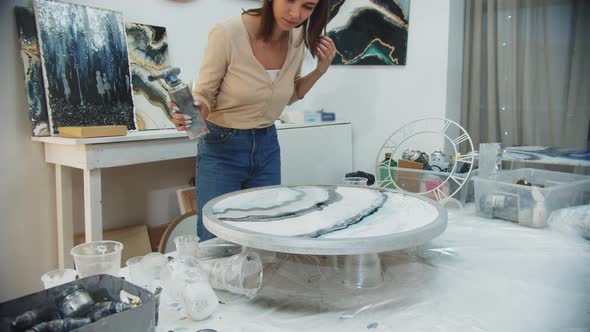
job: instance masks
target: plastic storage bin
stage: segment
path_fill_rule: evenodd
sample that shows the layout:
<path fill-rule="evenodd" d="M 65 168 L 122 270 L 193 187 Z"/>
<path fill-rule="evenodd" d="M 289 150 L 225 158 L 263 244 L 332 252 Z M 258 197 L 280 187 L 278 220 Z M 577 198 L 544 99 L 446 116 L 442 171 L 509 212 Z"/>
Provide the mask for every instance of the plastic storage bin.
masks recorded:
<path fill-rule="evenodd" d="M 445 172 L 431 171 L 415 169 L 383 166 L 379 166 L 377 176 L 379 183 L 388 177 L 389 168 L 395 181 L 400 188 L 406 191 L 416 193 L 425 192 L 437 187 L 449 177 L 449 173 Z M 473 170 L 467 180 L 467 173 L 457 173 L 453 175 L 456 177 L 466 181 L 464 185 L 453 197 L 458 200 L 463 204 L 474 200 L 474 188 L 471 179 L 477 175 L 477 170 Z M 456 191 L 460 184 L 449 178 L 443 185 L 441 189 L 445 195 L 450 195 Z M 398 189 L 391 183 L 385 183 L 382 187 L 393 189 Z M 429 192 L 426 196 L 432 199 L 436 200 L 435 194 Z"/>
<path fill-rule="evenodd" d="M 95 301 L 106 298 L 118 301 L 122 290 L 141 299 L 142 305 L 104 318 L 75 330 L 79 332 L 108 332 L 112 331 L 143 332 L 155 331 L 156 321 L 156 314 L 158 309 L 156 297 L 148 291 L 124 280 L 110 275 L 102 274 L 77 280 L 42 291 L 5 302 L 0 303 L 0 331 L 21 331 L 11 328 L 11 322 L 19 315 L 34 308 L 46 307 L 57 310 L 56 299 L 63 291 L 75 285 L 82 285 L 91 294 Z"/>
<path fill-rule="evenodd" d="M 515 147 L 507 147 L 503 152 L 503 169 L 511 169 L 530 168 L 569 173 L 573 173 L 583 175 L 590 175 L 590 151 L 571 148 L 543 147 L 538 146 L 519 146 Z"/>
<path fill-rule="evenodd" d="M 526 168 L 514 170 L 502 171 L 490 178 L 474 177 L 476 208 L 479 215 L 491 218 L 495 217 L 515 221 L 524 226 L 541 228 L 547 226 L 546 221 L 549 216 L 554 210 L 588 203 L 590 198 L 590 176 Z M 519 179 L 524 179 L 533 186 L 515 184 Z"/>

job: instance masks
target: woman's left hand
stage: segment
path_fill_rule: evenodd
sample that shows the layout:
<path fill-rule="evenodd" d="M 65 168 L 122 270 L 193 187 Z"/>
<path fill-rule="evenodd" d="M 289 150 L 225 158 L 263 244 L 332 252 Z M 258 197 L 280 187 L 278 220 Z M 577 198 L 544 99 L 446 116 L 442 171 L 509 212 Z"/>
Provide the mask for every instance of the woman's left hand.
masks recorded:
<path fill-rule="evenodd" d="M 315 53 L 318 57 L 318 61 L 317 65 L 316 70 L 323 75 L 328 69 L 328 68 L 336 54 L 336 47 L 332 39 L 327 36 L 321 36 Z"/>

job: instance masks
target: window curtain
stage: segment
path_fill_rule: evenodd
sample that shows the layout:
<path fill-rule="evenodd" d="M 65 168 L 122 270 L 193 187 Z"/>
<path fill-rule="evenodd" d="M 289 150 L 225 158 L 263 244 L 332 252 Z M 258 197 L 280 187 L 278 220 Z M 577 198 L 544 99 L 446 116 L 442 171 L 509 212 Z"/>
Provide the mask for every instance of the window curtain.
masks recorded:
<path fill-rule="evenodd" d="M 590 122 L 590 0 L 467 0 L 466 4 L 462 106 L 461 122 L 470 134 L 475 144 L 486 142 L 501 142 L 503 146 L 524 145 L 587 148 Z"/>

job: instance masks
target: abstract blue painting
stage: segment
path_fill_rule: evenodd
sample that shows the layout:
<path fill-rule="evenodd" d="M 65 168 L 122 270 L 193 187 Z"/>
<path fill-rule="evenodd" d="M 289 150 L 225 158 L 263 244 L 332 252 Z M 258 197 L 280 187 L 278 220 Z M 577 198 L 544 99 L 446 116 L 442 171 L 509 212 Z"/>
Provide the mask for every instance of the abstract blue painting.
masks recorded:
<path fill-rule="evenodd" d="M 52 133 L 57 134 L 60 126 L 80 126 L 125 125 L 131 130 L 136 129 L 132 96 L 128 54 L 125 38 L 125 30 L 121 13 L 103 9 L 49 0 L 35 0 L 35 9 L 42 61 L 49 116 Z"/>
<path fill-rule="evenodd" d="M 330 0 L 331 5 L 330 18 L 327 28 L 327 35 L 334 40 L 337 49 L 337 53 L 332 64 L 359 65 L 406 65 L 406 60 L 409 20 L 410 0 Z"/>
<path fill-rule="evenodd" d="M 515 146 L 504 149 L 502 159 L 510 161 L 520 161 L 529 163 L 565 165 L 590 167 L 590 150 L 586 150 L 573 148 L 545 147 L 546 146 Z"/>
<path fill-rule="evenodd" d="M 49 121 L 45 98 L 45 90 L 43 80 L 41 61 L 34 15 L 32 9 L 18 6 L 15 9 L 15 14 L 20 52 L 21 59 L 24 69 L 24 75 L 28 114 L 31 122 L 33 136 L 45 136 L 49 135 Z"/>
<path fill-rule="evenodd" d="M 167 86 L 162 80 L 148 81 L 148 76 L 153 75 L 170 67 L 166 29 L 162 27 L 136 23 L 126 23 L 127 44 L 129 52 L 136 120 L 139 130 L 146 130 L 174 128 L 170 115 L 172 110 L 168 106 L 170 99 Z"/>

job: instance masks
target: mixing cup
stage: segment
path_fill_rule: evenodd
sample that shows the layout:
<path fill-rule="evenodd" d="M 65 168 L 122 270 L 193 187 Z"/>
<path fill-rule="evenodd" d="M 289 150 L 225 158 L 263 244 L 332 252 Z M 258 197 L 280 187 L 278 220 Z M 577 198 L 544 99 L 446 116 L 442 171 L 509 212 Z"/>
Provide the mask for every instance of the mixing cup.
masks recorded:
<path fill-rule="evenodd" d="M 126 264 L 129 270 L 130 281 L 135 284 L 142 287 L 146 288 L 147 286 L 145 280 L 142 275 L 141 264 L 142 258 L 143 260 L 143 256 L 136 256 L 138 257 L 134 257 L 127 259 Z"/>
<path fill-rule="evenodd" d="M 141 275 L 141 279 L 145 284 L 145 286 L 148 290 L 153 291 L 157 287 L 161 286 L 161 274 L 162 270 L 168 261 L 167 257 L 162 254 L 158 252 L 152 252 L 145 255 L 141 260 L 139 270 Z"/>
<path fill-rule="evenodd" d="M 104 241 L 93 241 L 78 245 L 71 250 L 71 253 L 74 258 L 75 263 L 78 273 L 81 278 L 97 274 L 110 274 L 116 276 L 119 274 L 121 263 L 121 253 L 124 247 L 122 243 L 115 241 Z"/>
<path fill-rule="evenodd" d="M 258 254 L 254 252 L 243 252 L 233 256 L 200 261 L 203 268 L 208 274 L 211 286 L 216 289 L 225 290 L 234 293 L 244 295 L 250 298 L 254 298 L 261 287 L 263 275 L 263 268 L 261 260 Z"/>
<path fill-rule="evenodd" d="M 198 259 L 199 237 L 195 235 L 181 235 L 173 239 L 176 247 L 177 253 L 177 257 L 181 257 L 188 256 Z"/>
<path fill-rule="evenodd" d="M 177 302 L 182 302 L 185 291 L 188 284 L 201 283 L 208 284 L 208 276 L 199 263 L 195 258 L 188 256 L 184 256 L 176 258 L 165 265 L 161 272 L 161 278 L 162 286 L 164 290 L 170 298 Z"/>
<path fill-rule="evenodd" d="M 60 285 L 73 281 L 74 281 L 78 271 L 71 269 L 61 269 L 57 270 L 54 270 L 46 273 L 40 278 L 44 284 L 45 289 L 47 289 Z"/>

